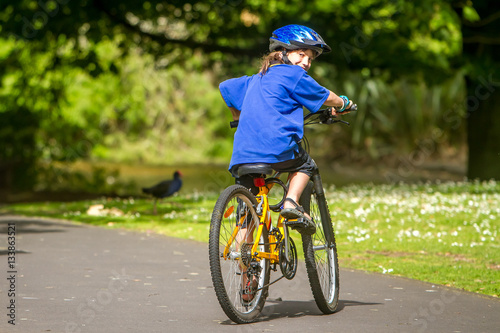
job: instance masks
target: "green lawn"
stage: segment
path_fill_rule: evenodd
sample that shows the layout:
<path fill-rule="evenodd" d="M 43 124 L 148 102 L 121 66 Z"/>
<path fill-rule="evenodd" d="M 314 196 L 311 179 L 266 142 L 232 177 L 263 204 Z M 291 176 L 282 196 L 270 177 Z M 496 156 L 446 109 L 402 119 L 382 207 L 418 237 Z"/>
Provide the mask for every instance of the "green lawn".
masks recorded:
<path fill-rule="evenodd" d="M 360 269 L 402 276 L 454 287 L 498 297 L 500 293 L 500 245 L 499 240 L 500 218 L 500 183 L 490 182 L 474 182 L 409 185 L 366 185 L 327 189 L 327 196 L 336 234 L 341 267 Z M 210 216 L 217 194 L 183 194 L 160 203 L 158 207 L 158 215 L 152 215 L 152 201 L 144 198 L 130 198 L 126 199 L 104 198 L 97 200 L 66 203 L 57 202 L 16 204 L 0 206 L 0 213 L 9 213 L 36 216 L 54 217 L 111 228 L 124 228 L 208 242 Z M 103 204 L 102 216 L 87 215 L 89 207 Z"/>

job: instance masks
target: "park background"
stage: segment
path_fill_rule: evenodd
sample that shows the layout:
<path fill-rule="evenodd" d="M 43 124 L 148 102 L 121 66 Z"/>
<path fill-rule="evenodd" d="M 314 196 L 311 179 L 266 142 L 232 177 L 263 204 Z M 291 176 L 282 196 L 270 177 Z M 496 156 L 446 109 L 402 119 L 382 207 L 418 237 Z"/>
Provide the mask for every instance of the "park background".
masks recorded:
<path fill-rule="evenodd" d="M 321 84 L 350 97 L 358 104 L 358 111 L 342 117 L 352 125 L 318 126 L 307 130 L 311 153 L 320 166 L 328 188 L 329 201 L 350 225 L 336 225 L 341 246 L 354 243 L 369 244 L 344 254 L 354 268 L 391 270 L 403 275 L 498 295 L 499 256 L 498 245 L 498 181 L 500 174 L 500 3 L 490 0 L 409 1 L 397 0 L 325 0 L 303 1 L 247 0 L 179 1 L 28 0 L 0 1 L 0 203 L 43 201 L 41 207 L 0 205 L 0 212 L 62 217 L 102 225 L 135 227 L 175 234 L 179 223 L 194 229 L 201 220 L 205 232 L 214 198 L 207 202 L 202 199 L 207 192 L 216 193 L 232 181 L 226 169 L 230 157 L 234 130 L 229 128 L 230 115 L 218 91 L 218 83 L 227 78 L 256 73 L 260 57 L 266 54 L 271 31 L 286 24 L 304 24 L 319 32 L 334 51 L 316 59 L 309 73 Z M 175 169 L 183 170 L 184 186 L 176 203 L 185 206 L 183 211 L 165 203 L 161 217 L 148 213 L 150 203 L 129 198 L 141 198 L 140 188 L 170 177 Z M 108 196 L 103 202 L 133 212 L 132 217 L 85 217 L 86 203 L 61 204 L 60 201 Z M 367 204 L 389 212 L 377 217 L 359 203 L 367 197 L 380 201 Z M 399 226 L 384 236 L 379 220 Z M 383 187 L 339 188 L 357 183 L 390 185 Z M 447 266 L 443 279 L 431 279 L 440 270 L 435 267 Z M 404 267 L 423 265 L 420 272 L 407 272 Z M 470 281 L 459 282 L 461 275 L 470 273 Z M 404 262 L 399 267 L 393 262 L 402 256 Z M 419 185 L 390 186 L 402 183 Z M 450 180 L 464 183 L 449 185 Z"/>

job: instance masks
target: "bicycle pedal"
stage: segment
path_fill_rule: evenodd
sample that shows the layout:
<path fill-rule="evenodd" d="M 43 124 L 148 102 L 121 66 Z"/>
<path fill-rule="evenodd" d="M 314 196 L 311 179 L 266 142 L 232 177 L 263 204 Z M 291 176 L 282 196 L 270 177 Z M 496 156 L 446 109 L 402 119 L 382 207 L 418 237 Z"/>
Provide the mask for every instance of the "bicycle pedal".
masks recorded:
<path fill-rule="evenodd" d="M 302 218 L 298 218 L 298 219 L 289 220 L 285 220 L 284 224 L 290 227 L 294 230 L 299 231 L 299 233 L 303 233 L 309 235 L 313 235 L 316 231 L 316 227 L 313 223 L 312 225 L 308 223 L 306 219 Z"/>
<path fill-rule="evenodd" d="M 286 219 L 285 222 L 286 225 L 292 227 L 302 227 L 306 226 L 305 220 L 303 218 L 299 218 L 297 219 Z"/>

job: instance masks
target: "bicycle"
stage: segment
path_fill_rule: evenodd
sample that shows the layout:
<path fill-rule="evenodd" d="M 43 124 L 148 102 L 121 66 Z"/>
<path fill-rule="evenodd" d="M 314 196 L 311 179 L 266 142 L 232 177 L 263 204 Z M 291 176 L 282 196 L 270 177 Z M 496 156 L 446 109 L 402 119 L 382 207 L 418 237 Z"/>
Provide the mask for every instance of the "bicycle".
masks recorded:
<path fill-rule="evenodd" d="M 218 301 L 226 315 L 235 323 L 249 323 L 254 321 L 263 309 L 270 285 L 284 278 L 292 280 L 296 273 L 298 260 L 296 246 L 290 235 L 290 226 L 302 221 L 288 220 L 280 215 L 273 225 L 271 211 L 279 213 L 286 197 L 288 187 L 279 179 L 280 173 L 274 172 L 269 164 L 258 163 L 241 165 L 238 170 L 239 176 L 250 175 L 259 191 L 256 196 L 243 185 L 231 185 L 222 192 L 215 205 L 211 219 L 209 242 L 209 255 L 212 280 Z M 316 223 L 316 232 L 312 235 L 301 233 L 307 274 L 314 299 L 319 309 L 326 315 L 337 311 L 339 294 L 339 269 L 335 236 L 319 170 L 317 167 L 298 202 Z M 331 107 L 306 115 L 304 119 L 305 125 L 316 124 L 348 123 L 331 116 Z M 269 199 L 270 190 L 276 186 L 282 187 L 283 195 L 278 204 L 270 204 Z M 280 269 L 282 276 L 270 282 L 271 271 L 275 272 Z M 236 127 L 237 123 L 232 122 L 231 126 Z"/>

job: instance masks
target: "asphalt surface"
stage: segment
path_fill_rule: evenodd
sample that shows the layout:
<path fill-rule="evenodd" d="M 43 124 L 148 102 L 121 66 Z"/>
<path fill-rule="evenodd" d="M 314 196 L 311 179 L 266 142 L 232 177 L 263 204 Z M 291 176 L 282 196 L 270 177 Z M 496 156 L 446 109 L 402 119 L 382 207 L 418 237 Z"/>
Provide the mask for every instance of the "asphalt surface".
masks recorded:
<path fill-rule="evenodd" d="M 209 270 L 207 244 L 116 229 L 112 230 L 55 220 L 0 215 L 0 265 L 4 274 L 0 284 L 0 332 L 149 332 L 408 332 L 500 332 L 500 300 L 427 283 L 381 274 L 372 274 L 360 271 L 341 270 L 340 311 L 331 315 L 322 315 L 314 303 L 302 262 L 295 277 L 292 281 L 282 280 L 270 287 L 270 294 L 264 310 L 257 323 L 237 326 L 228 320 L 218 304 L 212 285 Z M 14 239 L 16 248 L 15 266 L 9 267 L 8 226 L 15 227 Z"/>

